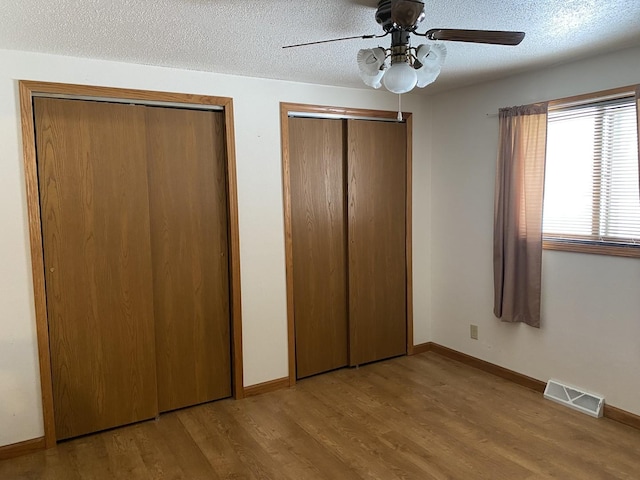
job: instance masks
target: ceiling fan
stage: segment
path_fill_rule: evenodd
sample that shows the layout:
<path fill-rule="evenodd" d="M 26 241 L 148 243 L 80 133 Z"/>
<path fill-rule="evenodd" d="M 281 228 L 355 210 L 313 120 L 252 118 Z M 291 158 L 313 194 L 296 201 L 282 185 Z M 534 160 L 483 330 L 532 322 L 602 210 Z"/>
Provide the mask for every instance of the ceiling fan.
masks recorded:
<path fill-rule="evenodd" d="M 525 36 L 525 32 L 507 31 L 449 29 L 438 28 L 428 30 L 424 33 L 415 32 L 419 23 L 423 21 L 426 15 L 424 2 L 420 0 L 379 0 L 375 16 L 376 20 L 382 27 L 384 33 L 377 35 L 366 35 L 333 39 L 286 46 L 282 48 L 290 48 L 345 40 L 381 38 L 391 35 L 391 47 L 386 49 L 381 47 L 370 49 L 362 49 L 358 52 L 357 59 L 361 77 L 365 84 L 377 89 L 384 85 L 389 91 L 399 94 L 405 93 L 417 86 L 422 88 L 434 82 L 438 76 L 446 56 L 446 46 L 438 41 L 450 41 L 514 46 L 520 44 Z M 422 36 L 434 42 L 412 47 L 410 41 L 410 35 Z"/>

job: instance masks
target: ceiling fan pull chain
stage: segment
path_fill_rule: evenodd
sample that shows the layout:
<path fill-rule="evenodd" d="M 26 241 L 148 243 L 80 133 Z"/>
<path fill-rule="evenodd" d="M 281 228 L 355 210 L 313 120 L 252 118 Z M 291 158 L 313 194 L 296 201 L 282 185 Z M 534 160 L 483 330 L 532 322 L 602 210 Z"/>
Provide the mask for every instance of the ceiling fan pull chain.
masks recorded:
<path fill-rule="evenodd" d="M 402 107 L 401 94 L 398 94 L 398 113 L 397 120 L 400 122 L 404 121 L 403 120 L 402 111 Z"/>

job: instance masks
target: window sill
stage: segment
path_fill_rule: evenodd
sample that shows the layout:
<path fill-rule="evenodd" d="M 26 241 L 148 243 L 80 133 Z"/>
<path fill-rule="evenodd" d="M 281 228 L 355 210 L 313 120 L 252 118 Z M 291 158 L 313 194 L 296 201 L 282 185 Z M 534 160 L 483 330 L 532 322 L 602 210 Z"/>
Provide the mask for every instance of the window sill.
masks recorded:
<path fill-rule="evenodd" d="M 640 245 L 636 246 L 627 246 L 612 244 L 605 244 L 593 242 L 582 242 L 578 241 L 574 242 L 549 239 L 543 239 L 543 249 L 548 250 L 562 251 L 580 253 L 594 254 L 635 258 L 640 258 Z"/>

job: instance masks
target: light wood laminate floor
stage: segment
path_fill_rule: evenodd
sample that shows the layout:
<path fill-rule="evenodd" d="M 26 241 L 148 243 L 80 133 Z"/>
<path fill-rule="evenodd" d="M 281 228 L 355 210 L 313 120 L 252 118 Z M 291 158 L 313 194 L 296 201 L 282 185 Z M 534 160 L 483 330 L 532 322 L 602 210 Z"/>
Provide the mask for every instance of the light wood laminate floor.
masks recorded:
<path fill-rule="evenodd" d="M 430 352 L 412 357 L 399 358 L 354 369 L 345 369 L 300 381 L 296 387 L 238 401 L 225 400 L 164 415 L 159 419 L 61 443 L 54 449 L 0 462 L 0 480 L 51 479 L 62 480 L 99 479 L 386 479 L 530 480 L 535 479 L 640 479 L 640 431 L 607 419 L 595 419 L 543 399 L 541 394 Z"/>

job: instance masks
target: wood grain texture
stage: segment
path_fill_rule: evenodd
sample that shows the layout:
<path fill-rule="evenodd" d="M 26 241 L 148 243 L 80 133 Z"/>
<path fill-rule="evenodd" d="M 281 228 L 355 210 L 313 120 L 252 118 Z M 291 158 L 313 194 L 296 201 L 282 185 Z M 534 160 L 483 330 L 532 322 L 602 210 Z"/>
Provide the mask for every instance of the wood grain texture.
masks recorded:
<path fill-rule="evenodd" d="M 431 341 L 426 343 L 415 345 L 413 346 L 411 355 L 415 355 L 423 353 L 425 353 L 432 350 L 432 346 L 434 345 Z"/>
<path fill-rule="evenodd" d="M 337 115 L 343 117 L 361 117 L 387 119 L 397 119 L 397 111 L 388 111 L 364 109 L 343 107 L 314 105 L 291 103 L 282 103 L 280 107 L 285 109 L 285 115 L 289 112 L 299 112 L 323 115 L 324 114 Z M 403 113 L 404 119 L 405 117 L 412 114 Z"/>
<path fill-rule="evenodd" d="M 51 377 L 51 367 L 49 347 L 49 333 L 48 329 L 42 233 L 39 196 L 38 171 L 36 158 L 35 130 L 33 106 L 31 92 L 26 83 L 21 81 L 19 85 L 24 169 L 25 176 L 32 272 L 32 277 L 34 296 L 38 353 L 45 443 L 47 449 L 54 446 L 56 442 L 54 409 L 53 408 L 53 389 Z"/>
<path fill-rule="evenodd" d="M 406 124 L 353 120 L 348 120 L 347 162 L 348 166 L 348 217 L 349 361 L 350 365 L 357 365 L 407 353 L 407 284 L 406 251 Z"/>
<path fill-rule="evenodd" d="M 149 238 L 149 219 L 146 168 L 145 121 L 142 107 L 82 101 L 39 98 L 34 100 L 46 284 L 56 428 L 57 439 L 63 439 L 154 417 L 157 413 L 151 264 Z"/>
<path fill-rule="evenodd" d="M 299 381 L 295 387 L 237 401 L 225 400 L 163 415 L 160 419 L 62 443 L 55 449 L 0 462 L 0 477 L 15 480 L 122 479 L 170 478 L 180 480 L 231 478 L 258 479 L 419 479 L 486 480 L 541 479 L 635 479 L 640 468 L 640 431 L 606 419 L 595 419 L 543 399 L 541 394 L 431 352 L 372 364 L 356 369 L 345 369 Z"/>
<path fill-rule="evenodd" d="M 413 119 L 411 114 L 404 114 L 406 125 L 406 178 L 405 183 L 406 187 L 405 200 L 406 205 L 405 232 L 406 284 L 406 320 L 407 328 L 406 343 L 407 341 L 406 351 L 408 355 L 413 355 L 414 337 L 413 310 L 413 250 L 412 246 L 413 232 L 413 184 L 412 179 L 413 167 Z"/>
<path fill-rule="evenodd" d="M 297 379 L 346 366 L 348 362 L 347 276 L 345 207 L 344 150 L 344 122 L 340 120 L 297 118 L 289 118 L 291 218 L 293 254 L 293 291 L 294 297 L 296 370 Z"/>
<path fill-rule="evenodd" d="M 38 451 L 46 449 L 46 442 L 44 437 L 37 438 L 17 443 L 0 447 L 0 461 L 21 456 Z"/>
<path fill-rule="evenodd" d="M 229 250 L 230 276 L 232 355 L 233 394 L 236 399 L 243 398 L 244 383 L 243 378 L 242 316 L 241 283 L 239 227 L 237 192 L 236 156 L 234 122 L 233 101 L 229 98 L 221 98 L 219 105 L 224 107 L 224 128 L 226 155 L 227 200 L 228 206 Z"/>
<path fill-rule="evenodd" d="M 430 352 L 434 352 L 438 354 L 492 374 L 543 394 L 546 386 L 545 382 L 477 358 L 432 342 L 428 342 L 414 347 L 414 352 L 419 353 Z M 604 417 L 608 418 L 623 424 L 640 430 L 640 416 L 608 404 L 604 404 Z"/>
<path fill-rule="evenodd" d="M 53 392 L 51 377 L 50 350 L 46 298 L 42 235 L 35 138 L 35 128 L 32 104 L 34 96 L 43 94 L 48 95 L 93 96 L 101 98 L 127 99 L 132 102 L 147 102 L 190 103 L 202 106 L 218 106 L 223 108 L 225 119 L 225 137 L 227 153 L 227 177 L 230 241 L 230 259 L 233 353 L 233 389 L 235 398 L 243 397 L 242 327 L 240 266 L 235 144 L 233 102 L 232 98 L 128 89 L 117 89 L 106 87 L 27 81 L 21 80 L 19 84 L 24 166 L 29 224 L 31 260 L 35 305 L 36 326 L 45 439 L 47 449 L 56 444 Z"/>
<path fill-rule="evenodd" d="M 148 158 L 149 198 L 152 262 L 158 396 L 158 408 L 163 412 L 231 396 L 231 358 L 227 202 L 225 164 L 224 113 L 171 108 L 145 107 Z"/>
<path fill-rule="evenodd" d="M 543 249 L 561 251 L 580 253 L 594 254 L 625 257 L 630 258 L 640 258 L 640 249 L 637 245 L 631 246 L 616 246 L 592 244 L 578 244 L 551 239 L 543 240 Z"/>
<path fill-rule="evenodd" d="M 295 385 L 296 380 L 295 324 L 294 305 L 293 249 L 292 236 L 292 224 L 290 156 L 289 131 L 289 120 L 288 113 L 290 104 L 280 103 L 280 110 L 281 143 L 282 157 L 283 204 L 284 216 L 285 257 L 287 312 L 288 362 L 289 380 L 291 386 Z"/>
<path fill-rule="evenodd" d="M 287 295 L 287 315 L 289 374 L 290 384 L 294 386 L 296 382 L 295 327 L 294 315 L 293 248 L 291 237 L 292 233 L 291 224 L 290 153 L 289 148 L 289 112 L 302 112 L 321 115 L 326 114 L 338 115 L 346 117 L 359 117 L 389 119 L 395 119 L 398 112 L 381 111 L 290 103 L 282 102 L 280 106 L 280 115 L 282 159 L 283 194 L 285 233 L 286 287 Z M 411 169 L 412 141 L 412 113 L 403 112 L 403 116 L 406 120 L 408 130 L 407 135 L 407 193 L 406 202 L 410 206 L 412 201 L 410 188 L 412 177 Z M 413 341 L 413 332 L 412 291 L 407 291 L 407 352 L 411 351 L 410 345 Z M 411 253 L 411 212 L 410 207 L 407 211 L 407 248 L 407 255 L 406 262 L 410 268 L 412 260 Z M 407 269 L 407 289 L 412 288 L 412 277 L 411 268 Z"/>
<path fill-rule="evenodd" d="M 636 90 L 637 84 L 628 86 L 611 89 L 595 92 L 556 99 L 549 100 L 549 110 L 551 111 L 555 109 L 561 108 L 567 105 L 581 103 L 598 98 L 609 97 L 614 97 L 628 95 L 633 95 Z"/>
<path fill-rule="evenodd" d="M 271 381 L 265 382 L 258 384 L 249 386 L 245 388 L 245 397 L 255 396 L 264 394 L 279 390 L 284 388 L 288 388 L 290 385 L 288 376 L 283 378 L 277 379 Z"/>
<path fill-rule="evenodd" d="M 155 102 L 217 106 L 227 107 L 232 100 L 227 97 L 220 97 L 194 94 L 118 88 L 89 85 L 55 83 L 51 82 L 21 81 L 22 85 L 32 94 L 66 95 L 72 97 L 93 97 L 101 99 L 124 99 L 133 100 L 138 103 Z"/>
<path fill-rule="evenodd" d="M 494 364 L 432 342 L 428 342 L 420 345 L 415 345 L 413 350 L 415 355 L 428 352 L 433 352 L 448 358 L 465 364 L 472 367 L 479 369 L 540 393 L 544 392 L 546 383 L 520 373 Z M 604 417 L 608 418 L 626 425 L 640 430 L 640 416 L 634 414 L 606 403 L 604 409 Z"/>
<path fill-rule="evenodd" d="M 616 407 L 611 405 L 605 404 L 604 407 L 604 416 L 610 419 L 640 430 L 640 416 L 636 415 L 632 413 Z"/>
<path fill-rule="evenodd" d="M 434 352 L 465 364 L 492 374 L 520 385 L 531 389 L 540 393 L 544 392 L 546 383 L 528 376 L 463 353 L 435 343 L 429 343 L 426 350 Z"/>

